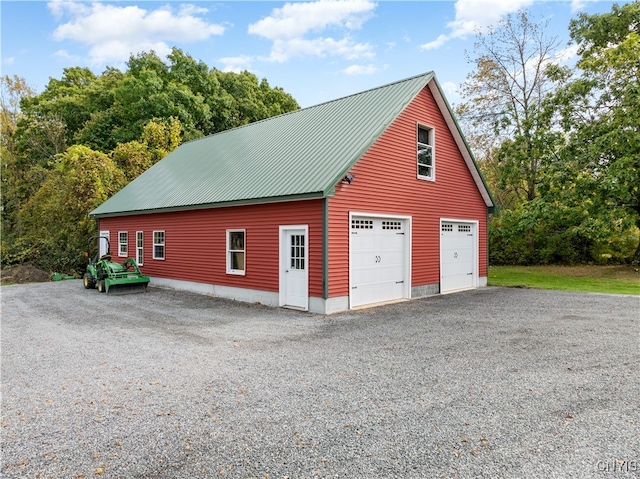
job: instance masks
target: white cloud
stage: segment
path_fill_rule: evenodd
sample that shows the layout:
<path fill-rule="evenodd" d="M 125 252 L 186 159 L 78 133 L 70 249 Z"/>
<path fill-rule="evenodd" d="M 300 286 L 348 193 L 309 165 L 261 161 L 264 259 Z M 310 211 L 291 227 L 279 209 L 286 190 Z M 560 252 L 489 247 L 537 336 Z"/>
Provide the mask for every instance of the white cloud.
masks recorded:
<path fill-rule="evenodd" d="M 444 45 L 449 39 L 453 38 L 452 36 L 443 34 L 440 34 L 437 38 L 437 39 L 430 42 L 424 44 L 419 47 L 426 50 L 436 49 Z"/>
<path fill-rule="evenodd" d="M 3 65 L 4 64 L 7 65 L 11 65 L 15 63 L 15 57 L 7 57 L 2 60 Z"/>
<path fill-rule="evenodd" d="M 174 11 L 169 5 L 150 11 L 138 6 L 120 6 L 116 4 L 93 3 L 89 5 L 65 0 L 56 0 L 48 4 L 50 10 L 57 18 L 70 17 L 69 21 L 58 26 L 52 36 L 57 41 L 70 40 L 89 46 L 90 63 L 95 64 L 125 61 L 132 53 L 153 50 L 162 57 L 170 52 L 167 42 L 193 42 L 205 40 L 213 35 L 222 35 L 225 29 L 223 26 L 209 23 L 197 16 L 206 12 L 206 9 L 189 5 L 182 5 L 178 11 Z"/>
<path fill-rule="evenodd" d="M 249 26 L 248 32 L 273 41 L 269 61 L 284 62 L 294 57 L 307 56 L 323 57 L 328 55 L 342 57 L 347 59 L 370 58 L 375 55 L 371 44 L 354 42 L 347 32 L 359 29 L 371 16 L 377 4 L 367 0 L 321 0 L 313 2 L 286 3 L 282 8 L 274 9 L 270 15 Z M 322 34 L 329 29 L 335 29 L 342 37 L 337 39 Z"/>
<path fill-rule="evenodd" d="M 505 15 L 516 12 L 532 4 L 534 0 L 457 0 L 455 6 L 456 15 L 455 20 L 447 24 L 450 33 L 439 35 L 435 40 L 421 45 L 421 48 L 427 50 L 439 48 L 445 44 L 449 40 L 457 38 L 464 38 L 468 35 L 475 33 L 476 30 L 485 28 L 495 24 L 501 20 Z"/>
<path fill-rule="evenodd" d="M 54 56 L 62 58 L 66 60 L 70 60 L 77 61 L 80 59 L 76 56 L 71 54 L 66 50 L 59 50 L 54 53 Z"/>
<path fill-rule="evenodd" d="M 368 75 L 373 74 L 379 71 L 379 68 L 374 65 L 352 65 L 342 70 L 343 73 L 350 76 Z"/>
<path fill-rule="evenodd" d="M 360 58 L 371 58 L 375 56 L 368 44 L 354 43 L 347 37 L 340 40 L 335 40 L 332 38 L 316 38 L 312 39 L 296 38 L 285 40 L 278 39 L 274 41 L 269 58 L 272 61 L 283 63 L 294 57 L 307 57 L 311 56 L 324 57 L 328 55 L 335 56 L 339 56 L 349 60 L 354 60 Z"/>
<path fill-rule="evenodd" d="M 195 5 L 191 4 L 183 4 L 181 5 L 180 6 L 180 15 L 195 15 L 204 14 L 208 13 L 208 9 L 203 7 L 199 7 Z"/>
<path fill-rule="evenodd" d="M 254 33 L 270 39 L 293 38 L 303 36 L 311 31 L 320 32 L 330 26 L 339 25 L 349 29 L 358 29 L 370 16 L 375 4 L 367 0 L 338 1 L 334 0 L 320 0 L 315 2 L 299 3 L 289 3 L 278 9 L 273 10 L 271 15 L 249 26 L 249 33 Z"/>
<path fill-rule="evenodd" d="M 448 81 L 441 85 L 447 99 L 450 105 L 453 105 L 461 102 L 461 96 L 458 87 L 458 85 L 452 82 Z"/>
<path fill-rule="evenodd" d="M 232 72 L 239 73 L 245 70 L 249 70 L 251 66 L 254 59 L 253 57 L 244 55 L 234 57 L 228 57 L 220 58 L 219 61 L 224 65 L 222 70 L 226 72 Z"/>
<path fill-rule="evenodd" d="M 571 3 L 571 13 L 577 13 L 585 8 L 587 3 L 599 1 L 600 0 L 572 0 Z"/>
<path fill-rule="evenodd" d="M 65 14 L 74 15 L 74 16 L 87 14 L 91 9 L 84 3 L 78 2 L 75 0 L 51 0 L 47 5 L 53 15 L 57 19 L 61 19 Z"/>
<path fill-rule="evenodd" d="M 570 63 L 577 58 L 578 54 L 579 45 L 575 44 L 572 44 L 556 53 L 554 56 L 554 61 L 564 64 Z"/>

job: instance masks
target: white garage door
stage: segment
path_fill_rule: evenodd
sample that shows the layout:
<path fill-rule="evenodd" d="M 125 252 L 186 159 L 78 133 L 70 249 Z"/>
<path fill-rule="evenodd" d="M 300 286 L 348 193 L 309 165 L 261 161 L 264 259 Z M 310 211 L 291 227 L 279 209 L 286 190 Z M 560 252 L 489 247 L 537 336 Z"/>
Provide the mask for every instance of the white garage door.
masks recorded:
<path fill-rule="evenodd" d="M 351 220 L 350 230 L 351 234 L 350 287 L 351 287 L 350 302 L 351 307 L 405 298 L 409 298 L 408 287 L 409 280 L 408 269 L 408 241 L 407 220 L 394 218 L 383 218 L 357 217 L 353 216 Z"/>
<path fill-rule="evenodd" d="M 440 289 L 441 293 L 473 288 L 477 286 L 477 224 L 472 222 L 460 222 L 441 220 L 441 227 L 440 256 L 441 276 Z"/>

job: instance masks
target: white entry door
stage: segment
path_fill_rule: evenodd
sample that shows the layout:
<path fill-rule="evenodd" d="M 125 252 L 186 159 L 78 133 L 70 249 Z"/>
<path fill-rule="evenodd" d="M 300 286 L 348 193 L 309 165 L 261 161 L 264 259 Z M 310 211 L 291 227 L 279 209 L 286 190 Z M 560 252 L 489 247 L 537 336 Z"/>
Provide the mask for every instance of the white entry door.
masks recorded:
<path fill-rule="evenodd" d="M 468 222 L 441 220 L 440 253 L 441 279 L 440 284 L 440 291 L 443 293 L 473 288 L 477 286 L 478 243 L 477 232 L 477 222 Z"/>
<path fill-rule="evenodd" d="M 279 286 L 280 306 L 290 307 L 308 310 L 309 297 L 308 294 L 308 225 L 301 226 L 280 226 L 280 284 Z"/>
<path fill-rule="evenodd" d="M 409 262 L 408 258 L 409 244 L 408 220 L 401 218 L 395 218 L 352 216 L 350 227 L 350 306 L 353 307 L 405 298 L 409 298 Z"/>

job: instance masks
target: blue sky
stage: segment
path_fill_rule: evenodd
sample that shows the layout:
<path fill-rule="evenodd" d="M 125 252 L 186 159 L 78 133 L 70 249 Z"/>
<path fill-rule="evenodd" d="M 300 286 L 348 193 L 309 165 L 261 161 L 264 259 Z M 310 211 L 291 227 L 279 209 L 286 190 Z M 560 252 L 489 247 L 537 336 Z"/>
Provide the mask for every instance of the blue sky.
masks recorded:
<path fill-rule="evenodd" d="M 444 88 L 451 103 L 458 103 L 457 89 L 471 69 L 464 52 L 473 50 L 474 31 L 494 25 L 510 13 L 525 8 L 534 19 L 549 19 L 549 34 L 561 39 L 564 61 L 571 61 L 575 48 L 568 48 L 568 22 L 580 12 L 591 14 L 609 12 L 613 2 L 578 0 L 568 1 L 504 0 L 410 1 L 326 0 L 278 2 L 272 1 L 93 1 L 54 0 L 47 2 L 1 0 L 1 74 L 22 76 L 36 91 L 41 92 L 50 78 L 61 78 L 64 67 L 87 66 L 99 75 L 107 65 L 125 70 L 130 53 L 154 50 L 163 57 L 175 45 L 193 57 L 221 70 L 247 70 L 292 94 L 302 107 L 306 107 L 433 70 Z"/>

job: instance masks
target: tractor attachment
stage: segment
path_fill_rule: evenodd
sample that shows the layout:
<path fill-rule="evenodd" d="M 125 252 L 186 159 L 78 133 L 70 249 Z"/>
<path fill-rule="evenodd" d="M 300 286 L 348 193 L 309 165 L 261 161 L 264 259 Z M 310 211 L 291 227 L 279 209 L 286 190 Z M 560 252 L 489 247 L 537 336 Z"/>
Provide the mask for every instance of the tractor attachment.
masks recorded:
<path fill-rule="evenodd" d="M 98 243 L 98 252 L 92 260 L 89 254 L 89 250 L 86 254 L 90 259 L 83 277 L 83 282 L 85 289 L 92 289 L 96 287 L 100 293 L 106 292 L 109 295 L 145 292 L 150 280 L 148 276 L 143 275 L 134 259 L 128 258 L 121 264 L 117 262 L 111 261 L 111 255 L 109 242 L 108 238 L 101 236 L 93 236 L 88 239 L 88 250 L 95 239 L 98 241 L 102 240 L 106 241 L 106 254 L 100 256 L 100 249 Z"/>

